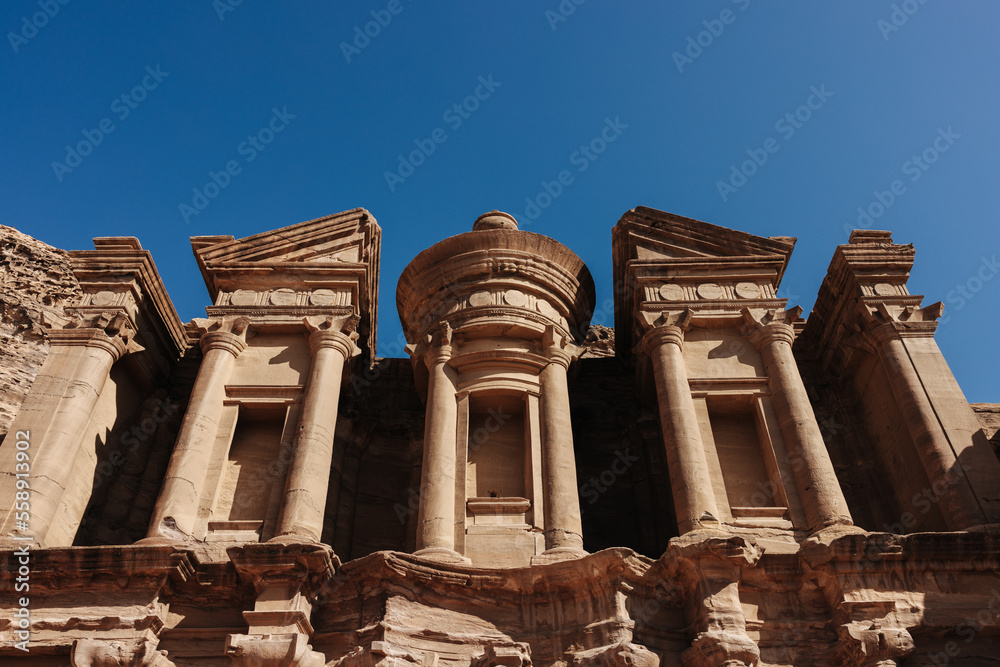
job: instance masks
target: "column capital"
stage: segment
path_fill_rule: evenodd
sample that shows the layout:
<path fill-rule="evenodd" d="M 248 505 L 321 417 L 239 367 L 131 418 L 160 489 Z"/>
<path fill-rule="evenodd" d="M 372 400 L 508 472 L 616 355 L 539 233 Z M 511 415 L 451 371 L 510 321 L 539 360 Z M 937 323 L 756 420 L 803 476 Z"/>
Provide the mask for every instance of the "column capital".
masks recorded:
<path fill-rule="evenodd" d="M 908 337 L 933 337 L 937 327 L 936 320 L 942 316 L 944 307 L 940 301 L 925 307 L 909 306 L 894 306 L 881 302 L 873 304 L 864 304 L 861 309 L 862 329 L 873 338 L 876 343 L 881 343 L 888 339 Z"/>
<path fill-rule="evenodd" d="M 803 309 L 798 306 L 784 311 L 771 309 L 764 310 L 745 308 L 741 310 L 747 332 L 751 341 L 759 350 L 778 342 L 785 342 L 791 346 L 795 338 L 795 332 L 792 323 L 799 319 Z"/>
<path fill-rule="evenodd" d="M 53 330 L 47 332 L 47 337 L 53 346 L 77 346 L 97 348 L 106 351 L 112 358 L 112 364 L 131 350 L 128 341 L 122 334 L 108 334 L 105 330 L 89 328 L 85 329 L 75 329 Z"/>
<path fill-rule="evenodd" d="M 543 334 L 541 344 L 543 354 L 550 363 L 554 363 L 568 369 L 573 360 L 581 354 L 582 348 L 570 342 L 568 338 L 560 332 L 552 325 L 548 325 Z"/>
<path fill-rule="evenodd" d="M 637 348 L 643 353 L 648 354 L 662 345 L 670 343 L 682 348 L 685 333 L 690 327 L 693 316 L 691 309 L 685 309 L 681 311 L 668 311 L 656 313 L 641 312 L 638 316 L 640 328 L 644 333 Z"/>
<path fill-rule="evenodd" d="M 307 317 L 302 320 L 306 328 L 310 332 L 309 339 L 311 353 L 315 355 L 320 349 L 335 349 L 340 351 L 346 360 L 360 354 L 361 349 L 355 344 L 359 337 L 356 328 L 361 318 L 355 314 L 345 318 L 325 317 Z"/>
<path fill-rule="evenodd" d="M 407 345 L 405 349 L 412 357 L 423 361 L 428 368 L 450 360 L 453 352 L 452 342 L 454 331 L 448 321 L 442 320 L 435 326 L 421 339 L 415 343 Z"/>
<path fill-rule="evenodd" d="M 346 360 L 354 357 L 360 354 L 361 350 L 356 344 L 357 333 L 353 336 L 336 331 L 317 331 L 310 334 L 309 341 L 311 353 L 314 355 L 321 349 L 333 349 L 339 351 Z"/>
<path fill-rule="evenodd" d="M 662 346 L 668 344 L 676 345 L 678 348 L 683 349 L 684 331 L 681 327 L 674 325 L 663 325 L 651 329 L 645 333 L 640 343 L 641 349 L 644 353 L 648 354 Z"/>
<path fill-rule="evenodd" d="M 193 320 L 194 324 L 202 333 L 200 340 L 200 344 L 204 354 L 214 349 L 221 349 L 231 353 L 234 357 L 238 357 L 247 347 L 246 336 L 250 323 L 249 318 L 243 317 L 235 318 L 223 317 L 225 318 L 201 319 Z"/>
<path fill-rule="evenodd" d="M 97 316 L 84 319 L 80 313 L 74 313 L 74 319 L 57 323 L 49 323 L 46 335 L 52 345 L 93 347 L 107 351 L 115 362 L 128 352 L 139 351 L 143 349 L 135 340 L 136 328 L 131 318 L 124 310 L 116 310 L 101 313 Z"/>
<path fill-rule="evenodd" d="M 237 357 L 246 349 L 247 345 L 246 341 L 240 336 L 229 332 L 221 331 L 215 331 L 203 335 L 200 341 L 201 347 L 204 353 L 217 349 L 226 351 Z"/>

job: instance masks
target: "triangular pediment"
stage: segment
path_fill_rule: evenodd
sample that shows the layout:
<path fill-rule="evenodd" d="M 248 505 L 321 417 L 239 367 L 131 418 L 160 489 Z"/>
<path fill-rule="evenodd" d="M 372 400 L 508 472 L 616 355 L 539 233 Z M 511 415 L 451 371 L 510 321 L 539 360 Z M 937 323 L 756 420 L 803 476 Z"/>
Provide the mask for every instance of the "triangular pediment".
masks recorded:
<path fill-rule="evenodd" d="M 360 317 L 358 345 L 369 355 L 374 354 L 376 336 L 379 266 L 381 231 L 373 216 L 362 207 L 238 239 L 231 236 L 200 236 L 191 238 L 192 247 L 213 303 L 218 303 L 221 293 L 232 295 L 241 292 L 269 293 L 275 290 L 306 294 L 307 301 L 275 302 L 268 297 L 267 303 L 274 316 L 301 320 L 302 315 L 318 314 L 303 307 L 336 308 L 345 306 L 344 298 Z M 243 304 L 232 302 L 228 296 L 220 307 L 238 313 L 242 307 L 262 308 L 254 298 Z M 319 301 L 313 301 L 310 294 L 320 294 Z"/>
<path fill-rule="evenodd" d="M 616 240 L 624 261 L 636 260 L 645 261 L 695 259 L 717 260 L 734 259 L 751 260 L 755 258 L 783 258 L 787 261 L 794 247 L 796 239 L 789 237 L 766 238 L 646 207 L 636 207 L 622 217 L 615 230 Z"/>
<path fill-rule="evenodd" d="M 192 244 L 200 265 L 207 268 L 218 268 L 235 265 L 279 265 L 304 262 L 318 264 L 366 264 L 369 260 L 370 247 L 378 228 L 373 217 L 364 209 L 359 208 L 239 239 L 231 237 L 193 237 Z"/>
<path fill-rule="evenodd" d="M 655 304 L 648 314 L 655 314 L 663 302 L 691 301 L 685 308 L 697 308 L 701 304 L 697 285 L 704 285 L 712 296 L 705 299 L 708 309 L 722 312 L 718 305 L 723 292 L 722 284 L 732 291 L 729 300 L 754 299 L 777 290 L 797 239 L 790 237 L 763 237 L 646 207 L 637 207 L 624 214 L 613 230 L 616 338 L 628 342 L 618 353 L 627 357 L 639 338 L 639 332 L 634 326 L 634 318 L 648 302 Z M 743 284 L 745 297 L 735 292 L 737 283 Z M 660 290 L 667 289 L 672 296 L 665 296 Z M 737 316 L 740 309 L 732 306 Z"/>

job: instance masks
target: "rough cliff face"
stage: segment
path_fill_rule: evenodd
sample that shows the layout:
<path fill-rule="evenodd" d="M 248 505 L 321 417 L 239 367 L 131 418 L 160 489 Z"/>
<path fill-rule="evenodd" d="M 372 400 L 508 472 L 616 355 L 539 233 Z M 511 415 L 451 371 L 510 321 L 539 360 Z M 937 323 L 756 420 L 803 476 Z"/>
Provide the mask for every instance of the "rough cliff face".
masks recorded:
<path fill-rule="evenodd" d="M 984 434 L 989 438 L 995 453 L 1000 457 L 1000 404 L 992 403 L 976 403 L 970 404 L 983 426 Z"/>
<path fill-rule="evenodd" d="M 45 316 L 60 312 L 62 306 L 77 298 L 81 293 L 80 286 L 71 269 L 67 253 L 32 238 L 12 228 L 0 225 L 0 441 L 5 436 L 13 419 L 32 384 L 48 353 L 48 345 L 44 338 L 42 324 Z"/>

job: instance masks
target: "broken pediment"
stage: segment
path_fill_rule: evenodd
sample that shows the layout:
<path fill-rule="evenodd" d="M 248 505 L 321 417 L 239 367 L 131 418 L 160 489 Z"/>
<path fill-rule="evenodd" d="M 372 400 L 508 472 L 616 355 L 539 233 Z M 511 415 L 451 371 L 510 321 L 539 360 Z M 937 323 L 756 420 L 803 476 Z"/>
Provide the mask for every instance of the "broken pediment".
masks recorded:
<path fill-rule="evenodd" d="M 362 347 L 374 349 L 381 230 L 374 218 L 366 209 L 358 208 L 239 239 L 229 236 L 201 236 L 191 238 L 192 248 L 214 304 L 209 310 L 212 315 L 236 314 L 260 316 L 273 315 L 300 320 L 302 316 L 322 315 L 332 308 L 340 316 L 352 312 L 361 318 Z"/>
<path fill-rule="evenodd" d="M 738 326 L 740 309 L 747 307 L 780 307 L 777 291 L 797 239 L 790 237 L 766 238 L 645 207 L 635 207 L 623 216 L 613 230 L 613 247 L 615 287 L 616 333 L 620 340 L 637 344 L 639 332 L 633 328 L 633 318 L 644 311 L 655 319 L 666 310 L 691 309 L 697 319 L 733 320 Z M 618 353 L 628 357 L 631 346 L 626 345 Z"/>
<path fill-rule="evenodd" d="M 279 265 L 305 262 L 321 264 L 331 263 L 366 264 L 370 262 L 373 244 L 377 247 L 381 231 L 370 212 L 359 208 L 239 239 L 228 236 L 192 237 L 192 245 L 196 256 L 203 269 L 231 265 L 251 265 L 256 264 Z"/>
<path fill-rule="evenodd" d="M 642 206 L 629 210 L 620 220 L 614 231 L 616 255 L 625 262 L 636 260 L 644 261 L 702 259 L 716 261 L 720 259 L 777 259 L 782 261 L 782 273 L 797 240 L 792 237 L 778 237 L 766 238 Z"/>

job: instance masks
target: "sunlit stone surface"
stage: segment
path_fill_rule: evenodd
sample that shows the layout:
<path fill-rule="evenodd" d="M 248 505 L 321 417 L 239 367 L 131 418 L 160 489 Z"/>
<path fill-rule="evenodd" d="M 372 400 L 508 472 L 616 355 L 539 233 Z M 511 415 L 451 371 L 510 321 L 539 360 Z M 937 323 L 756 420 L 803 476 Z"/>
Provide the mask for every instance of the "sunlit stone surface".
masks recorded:
<path fill-rule="evenodd" d="M 212 299 L 204 318 L 181 323 L 147 251 L 133 237 L 98 238 L 93 250 L 63 252 L 0 226 L 0 437 L 1 664 L 52 667 L 550 666 L 988 665 L 1000 663 L 1000 405 L 968 404 L 933 338 L 941 310 L 906 289 L 915 251 L 881 231 L 861 230 L 837 248 L 810 315 L 777 294 L 796 239 L 759 237 L 639 206 L 612 227 L 613 298 L 598 304 L 590 272 L 570 247 L 520 228 L 509 214 L 490 210 L 455 237 L 433 238 L 403 271 L 394 293 L 404 335 L 395 358 L 375 358 L 381 229 L 368 211 L 357 209 L 240 239 L 226 236 L 192 237 L 193 250 Z"/>

